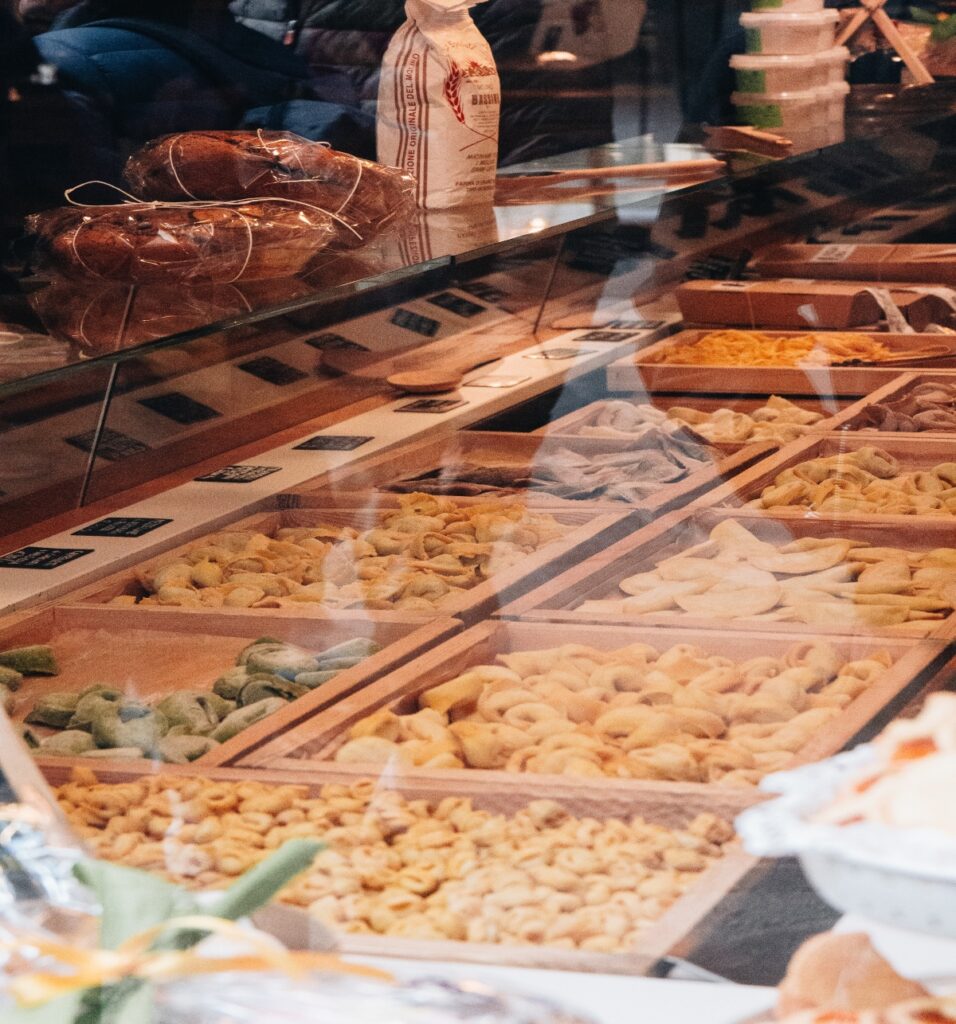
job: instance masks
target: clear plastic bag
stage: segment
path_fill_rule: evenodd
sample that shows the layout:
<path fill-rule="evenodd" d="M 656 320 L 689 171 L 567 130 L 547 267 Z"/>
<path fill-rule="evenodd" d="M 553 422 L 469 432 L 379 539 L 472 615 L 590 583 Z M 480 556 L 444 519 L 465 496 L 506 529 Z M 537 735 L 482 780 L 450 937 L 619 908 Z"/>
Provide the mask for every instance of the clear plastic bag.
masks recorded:
<path fill-rule="evenodd" d="M 415 181 L 397 169 L 367 161 L 288 132 L 260 130 L 256 131 L 196 131 L 163 136 L 148 143 L 129 158 L 124 174 L 132 191 L 145 200 L 230 200 L 271 197 L 297 200 L 327 210 L 335 219 L 335 246 L 354 247 L 368 243 L 413 209 Z"/>
<path fill-rule="evenodd" d="M 226 204 L 192 203 L 171 204 L 137 203 L 97 206 L 73 206 L 37 213 L 27 218 L 27 229 L 37 237 L 39 260 L 64 277 L 113 281 L 132 284 L 229 283 L 291 276 L 304 269 L 313 257 L 329 243 L 333 233 L 331 217 L 322 210 L 299 202 L 268 201 Z"/>
<path fill-rule="evenodd" d="M 156 1024 L 284 1024 L 382 1024 L 452 1024 L 456 1021 L 467 1021 L 471 1024 L 582 1024 L 582 1019 L 541 999 L 495 991 L 470 981 L 466 986 L 429 978 L 396 986 L 339 975 L 315 975 L 301 979 L 261 974 L 220 974 L 213 977 L 199 977 L 164 986 L 157 994 Z"/>

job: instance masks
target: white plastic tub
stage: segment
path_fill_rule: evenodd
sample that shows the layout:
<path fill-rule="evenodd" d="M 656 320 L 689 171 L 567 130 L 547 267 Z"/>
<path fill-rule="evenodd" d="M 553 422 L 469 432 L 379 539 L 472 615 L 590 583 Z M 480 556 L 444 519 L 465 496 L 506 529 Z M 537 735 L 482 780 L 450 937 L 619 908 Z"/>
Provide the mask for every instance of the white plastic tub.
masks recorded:
<path fill-rule="evenodd" d="M 817 90 L 825 115 L 826 131 L 826 142 L 831 145 L 845 141 L 846 110 L 847 97 L 850 93 L 850 86 L 844 80 L 821 87 Z"/>
<path fill-rule="evenodd" d="M 778 11 L 788 13 L 803 13 L 824 10 L 824 0 L 751 0 L 751 9 L 755 12 L 763 12 Z"/>
<path fill-rule="evenodd" d="M 739 20 L 746 33 L 746 48 L 748 53 L 774 55 L 797 54 L 816 54 L 834 48 L 838 12 L 832 10 L 823 10 L 815 12 L 791 13 L 777 11 L 743 13 Z"/>
<path fill-rule="evenodd" d="M 791 140 L 796 154 L 828 144 L 827 110 L 827 96 L 820 88 L 796 91 L 772 93 L 734 93 L 732 99 L 740 121 L 751 126 L 778 134 Z"/>
<path fill-rule="evenodd" d="M 821 80 L 819 85 L 843 83 L 846 81 L 847 68 L 850 58 L 850 53 L 846 46 L 839 46 L 816 54 L 815 59 L 818 65 Z"/>
<path fill-rule="evenodd" d="M 786 55 L 742 54 L 731 56 L 730 64 L 735 72 L 737 90 L 742 93 L 771 93 L 801 91 L 825 85 L 827 69 L 814 54 Z"/>

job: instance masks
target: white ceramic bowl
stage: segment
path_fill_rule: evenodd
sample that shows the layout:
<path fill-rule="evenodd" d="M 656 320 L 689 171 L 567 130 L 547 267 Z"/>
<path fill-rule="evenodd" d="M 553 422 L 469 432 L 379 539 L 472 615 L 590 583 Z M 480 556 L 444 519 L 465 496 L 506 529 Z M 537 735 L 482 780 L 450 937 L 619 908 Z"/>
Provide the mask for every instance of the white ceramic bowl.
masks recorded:
<path fill-rule="evenodd" d="M 890 925 L 934 935 L 956 938 L 956 838 L 930 829 L 896 829 L 872 822 L 841 826 L 812 822 L 813 813 L 829 803 L 846 782 L 877 764 L 872 746 L 865 745 L 819 763 L 766 777 L 761 788 L 781 794 L 778 798 L 750 809 L 738 817 L 736 827 L 748 852 L 761 856 L 798 856 L 807 878 L 821 897 L 840 911 L 856 913 Z"/>

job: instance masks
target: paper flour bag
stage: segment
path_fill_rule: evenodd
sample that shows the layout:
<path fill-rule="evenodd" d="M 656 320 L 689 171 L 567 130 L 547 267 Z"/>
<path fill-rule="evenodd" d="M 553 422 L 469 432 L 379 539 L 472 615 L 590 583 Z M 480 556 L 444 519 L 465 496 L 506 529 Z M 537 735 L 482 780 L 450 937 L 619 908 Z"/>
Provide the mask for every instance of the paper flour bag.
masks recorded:
<path fill-rule="evenodd" d="M 500 109 L 500 84 L 492 52 L 468 13 L 475 0 L 406 0 L 407 21 L 392 39 L 384 58 L 379 90 L 377 136 L 379 162 L 401 168 L 418 180 L 417 204 L 430 210 L 493 202 L 497 164 Z"/>

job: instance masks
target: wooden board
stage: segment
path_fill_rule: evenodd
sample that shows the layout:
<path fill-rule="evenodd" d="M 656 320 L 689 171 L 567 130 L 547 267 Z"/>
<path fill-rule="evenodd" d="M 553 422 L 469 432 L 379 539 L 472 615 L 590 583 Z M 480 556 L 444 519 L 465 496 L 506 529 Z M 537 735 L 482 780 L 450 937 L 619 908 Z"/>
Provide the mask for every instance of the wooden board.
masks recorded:
<path fill-rule="evenodd" d="M 943 372 L 908 372 L 849 407 L 831 421 L 828 431 L 843 430 L 858 432 L 875 444 L 882 445 L 883 440 L 897 436 L 906 432 L 879 431 L 872 427 L 865 426 L 867 409 L 873 405 L 902 400 L 918 385 L 926 383 L 944 383 L 956 386 L 956 375 Z M 915 431 L 916 437 L 947 440 L 956 445 L 956 430 L 948 432 L 944 431 Z"/>
<path fill-rule="evenodd" d="M 305 773 L 334 767 L 367 776 L 369 766 L 347 766 L 331 761 L 352 726 L 376 710 L 388 708 L 404 714 L 416 710 L 418 695 L 474 666 L 492 664 L 499 653 L 550 648 L 570 643 L 580 643 L 609 651 L 637 643 L 648 643 L 660 650 L 685 642 L 737 661 L 764 655 L 778 656 L 795 644 L 816 639 L 813 635 L 777 632 L 756 633 L 727 629 L 712 634 L 690 629 L 632 626 L 624 627 L 504 621 L 475 626 L 426 653 L 384 679 L 258 749 L 240 762 L 243 767 L 297 769 Z M 816 737 L 810 747 L 814 760 L 835 753 L 851 741 L 879 710 L 913 694 L 942 656 L 947 644 L 939 641 L 917 642 L 885 638 L 834 636 L 826 640 L 849 661 L 878 650 L 890 650 L 895 664 Z M 468 769 L 442 771 L 390 766 L 389 771 L 402 777 L 429 779 L 465 775 L 493 790 L 515 779 L 516 773 Z M 524 773 L 516 775 L 528 784 L 558 784 L 564 777 Z M 602 790 L 618 786 L 626 790 L 633 782 L 601 779 L 596 785 Z M 795 756 L 794 764 L 806 759 L 803 750 Z"/>
<path fill-rule="evenodd" d="M 662 353 L 694 343 L 713 330 L 694 329 L 681 332 L 611 364 L 607 371 L 608 387 L 612 390 L 700 391 L 706 393 L 805 395 L 865 395 L 892 381 L 906 371 L 920 368 L 956 371 L 956 336 L 880 334 L 872 337 L 899 353 L 941 343 L 951 345 L 953 354 L 945 358 L 905 365 L 825 367 L 815 368 L 724 366 L 699 364 L 671 365 L 653 362 Z M 759 332 L 779 339 L 803 335 L 808 331 L 766 331 Z"/>
<path fill-rule="evenodd" d="M 694 502 L 692 508 L 721 507 L 739 508 L 759 496 L 786 469 L 816 458 L 846 454 L 866 446 L 875 446 L 896 458 L 904 472 L 929 469 L 955 459 L 956 449 L 952 438 L 935 437 L 930 438 L 920 434 L 872 434 L 864 433 L 835 433 L 815 435 L 793 442 Z M 937 520 L 951 524 L 956 523 L 956 517 L 921 517 L 902 515 L 861 514 L 833 516 L 824 516 L 805 508 L 776 507 L 766 510 L 750 506 L 759 513 L 771 515 L 775 518 L 818 518 L 833 524 L 863 520 L 879 520 L 903 530 L 908 524 Z"/>
<path fill-rule="evenodd" d="M 334 474 L 318 488 L 305 484 L 291 492 L 308 496 L 319 505 L 330 496 L 341 501 L 344 493 L 352 497 L 358 492 L 379 488 L 429 472 L 438 472 L 440 468 L 466 457 L 478 458 L 484 455 L 494 459 L 525 463 L 546 462 L 550 452 L 563 448 L 587 456 L 628 451 L 632 443 L 602 439 L 560 437 L 475 431 L 461 433 L 452 438 L 442 438 L 418 442 Z M 649 517 L 681 506 L 752 464 L 772 450 L 772 445 L 752 445 L 729 455 L 712 448 L 714 462 L 690 473 L 680 482 L 662 485 L 648 498 L 632 504 L 604 498 L 586 502 L 556 498 L 544 490 L 525 490 L 517 496 L 535 510 L 552 508 L 633 509 Z"/>
<path fill-rule="evenodd" d="M 734 396 L 725 398 L 711 397 L 695 394 L 680 395 L 641 391 L 621 393 L 589 404 L 545 425 L 534 432 L 535 435 L 562 436 L 581 436 L 580 432 L 583 427 L 593 425 L 606 405 L 615 400 L 622 400 L 639 406 L 650 405 L 664 412 L 676 407 L 687 407 L 709 413 L 728 408 L 736 412 L 748 414 L 766 405 L 768 396 L 759 398 Z M 788 400 L 802 409 L 818 413 L 826 418 L 808 428 L 810 434 L 835 430 L 844 412 L 852 404 L 849 398 L 800 397 Z M 726 454 L 732 454 L 753 445 L 754 441 L 714 443 L 701 441 Z M 773 448 L 781 446 L 772 442 L 755 442 Z M 686 429 L 693 433 L 693 427 L 689 425 Z"/>
<path fill-rule="evenodd" d="M 152 703 L 181 690 L 209 690 L 216 679 L 234 664 L 241 649 L 264 632 L 261 620 L 216 612 L 178 612 L 169 608 L 162 616 L 152 616 L 128 609 L 63 606 L 32 614 L 0 627 L 0 649 L 37 643 L 51 645 L 61 672 L 55 677 L 27 677 L 17 695 L 14 720 L 21 723 L 39 698 L 57 691 L 77 692 L 97 683 L 123 690 L 131 697 Z M 383 649 L 221 745 L 195 763 L 199 766 L 229 764 L 320 710 L 352 694 L 461 629 L 460 622 L 446 618 L 424 623 L 416 620 L 377 621 L 359 615 L 318 622 L 313 618 L 289 617 L 268 623 L 268 634 L 315 651 L 357 637 L 367 637 L 382 645 Z M 106 762 L 95 758 L 84 762 L 96 768 Z M 56 730 L 31 726 L 40 734 L 53 734 Z M 39 762 L 62 759 L 45 756 Z"/>
<path fill-rule="evenodd" d="M 560 622 L 630 626 L 669 626 L 707 630 L 739 629 L 756 632 L 838 634 L 847 632 L 846 627 L 752 620 L 704 618 L 673 610 L 644 615 L 609 615 L 581 610 L 584 601 L 625 598 L 619 585 L 622 580 L 639 573 L 653 570 L 659 563 L 707 540 L 714 526 L 729 519 L 736 520 L 757 537 L 780 546 L 799 538 L 847 538 L 879 546 L 897 546 L 917 551 L 956 546 L 956 530 L 951 523 L 934 518 L 889 525 L 864 519 L 840 526 L 829 521 L 812 518 L 782 519 L 750 509 L 737 511 L 712 508 L 670 514 L 650 524 L 511 603 L 499 612 L 498 617 L 533 622 Z M 935 623 L 930 638 L 956 638 L 956 613 Z M 894 632 L 892 627 L 867 627 L 861 623 L 853 633 L 909 639 L 905 633 Z"/>
<path fill-rule="evenodd" d="M 703 919 L 758 861 L 733 842 L 724 857 L 700 875 L 699 881 L 643 932 L 631 952 L 599 953 L 535 947 L 336 933 L 341 953 L 499 965 L 505 960 L 511 966 L 596 973 L 644 974 Z M 764 798 L 754 791 L 712 786 L 687 786 L 635 783 L 625 792 L 562 779 L 546 787 L 528 783 L 527 777 L 511 779 L 496 789 L 476 786 L 471 778 L 462 773 L 439 780 L 415 779 L 382 775 L 377 788 L 397 791 L 409 799 L 437 800 L 446 797 L 468 797 L 476 808 L 512 815 L 542 796 L 557 801 L 572 815 L 602 820 L 640 816 L 653 823 L 676 829 L 687 825 L 698 813 L 709 812 L 732 821 L 737 814 Z M 247 771 L 225 768 L 199 769 L 195 766 L 164 766 L 163 772 L 186 777 L 303 785 L 315 796 L 326 783 L 354 783 L 357 777 L 333 767 L 308 774 L 275 770 Z M 93 766 L 99 781 L 113 783 L 129 782 L 150 773 L 149 766 Z M 91 767 L 91 763 L 76 759 L 44 767 L 44 774 L 51 787 L 67 782 L 73 766 Z"/>
<path fill-rule="evenodd" d="M 460 617 L 470 621 L 486 617 L 498 608 L 584 556 L 633 531 L 638 525 L 624 506 L 594 510 L 569 503 L 555 509 L 553 501 L 550 509 L 536 507 L 533 511 L 551 514 L 566 530 L 563 536 L 470 589 L 460 591 L 447 606 L 433 613 L 396 610 L 369 611 L 359 608 L 338 611 L 305 605 L 279 609 L 218 609 L 219 614 L 244 618 L 263 624 L 287 618 L 333 621 L 341 615 L 347 620 L 370 617 L 372 621 L 406 623 L 416 620 L 422 622 L 437 618 Z M 286 509 L 244 518 L 222 529 L 255 531 L 270 534 L 281 528 L 320 525 L 353 526 L 361 530 L 370 529 L 380 523 L 378 496 L 363 496 L 371 503 L 366 507 L 328 507 L 328 501 L 315 508 Z M 146 596 L 146 591 L 137 578 L 135 566 L 123 570 L 69 595 L 69 601 L 102 605 L 121 595 Z M 203 610 L 149 606 L 128 608 L 135 615 L 204 614 Z M 195 540 L 161 556 L 163 562 L 197 544 Z M 285 496 L 279 496 L 276 503 L 286 504 Z M 398 507 L 397 497 L 388 507 Z M 287 500 L 298 503 L 299 495 Z"/>

